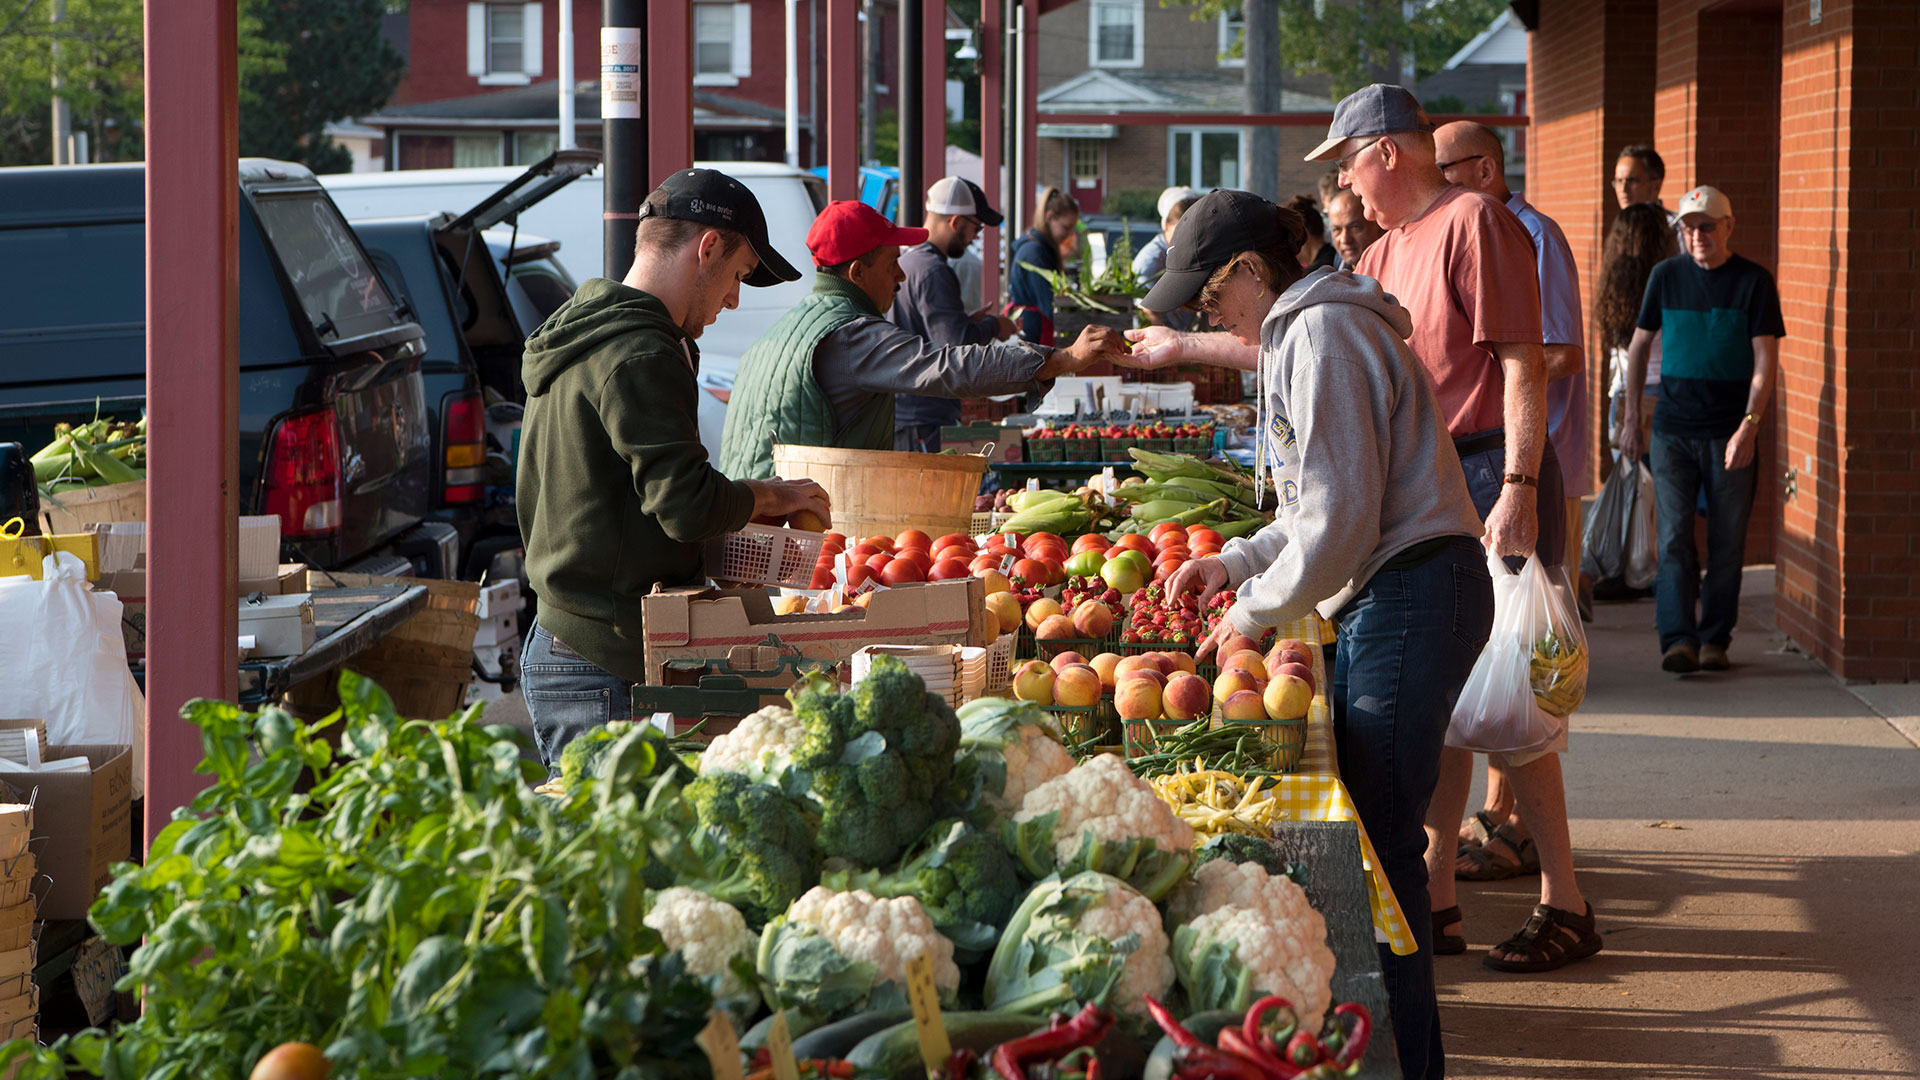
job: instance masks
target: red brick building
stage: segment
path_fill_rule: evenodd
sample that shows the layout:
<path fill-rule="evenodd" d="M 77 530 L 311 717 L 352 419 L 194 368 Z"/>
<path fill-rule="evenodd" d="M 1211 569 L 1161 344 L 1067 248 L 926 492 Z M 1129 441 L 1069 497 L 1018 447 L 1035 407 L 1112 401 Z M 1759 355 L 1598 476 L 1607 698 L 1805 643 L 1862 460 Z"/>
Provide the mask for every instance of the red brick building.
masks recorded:
<path fill-rule="evenodd" d="M 1668 206 L 1691 185 L 1712 184 L 1729 194 L 1737 219 L 1734 248 L 1776 272 L 1786 321 L 1778 386 L 1760 449 L 1761 476 L 1748 560 L 1777 563 L 1776 614 L 1782 629 L 1810 654 L 1847 680 L 1911 680 L 1920 676 L 1920 479 L 1914 448 L 1920 419 L 1920 375 L 1916 375 L 1916 252 L 1920 246 L 1920 3 L 1893 0 L 1539 0 L 1530 56 L 1530 200 L 1563 224 L 1588 288 L 1597 274 L 1602 238 L 1617 209 L 1607 184 L 1617 150 L 1633 142 L 1653 143 L 1667 164 L 1663 193 Z M 1605 373 L 1589 365 L 1598 432 Z"/>

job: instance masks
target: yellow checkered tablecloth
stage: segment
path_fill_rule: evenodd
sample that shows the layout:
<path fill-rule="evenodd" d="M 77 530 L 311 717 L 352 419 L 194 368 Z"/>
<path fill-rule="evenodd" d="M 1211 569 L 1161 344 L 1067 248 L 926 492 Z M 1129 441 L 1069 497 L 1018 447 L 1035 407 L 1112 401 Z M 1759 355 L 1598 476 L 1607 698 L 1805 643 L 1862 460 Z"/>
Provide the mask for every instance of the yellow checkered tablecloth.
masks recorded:
<path fill-rule="evenodd" d="M 1330 701 L 1331 675 L 1326 666 L 1323 645 L 1333 640 L 1332 625 L 1314 613 L 1281 628 L 1280 636 L 1294 638 L 1316 645 L 1314 664 L 1318 692 L 1310 708 L 1305 744 L 1299 766 L 1293 774 L 1276 778 L 1270 789 L 1280 804 L 1278 817 L 1306 821 L 1353 821 L 1358 827 L 1363 866 L 1367 873 L 1373 923 L 1378 937 L 1383 938 L 1398 956 L 1415 953 L 1417 945 L 1350 796 L 1339 777 L 1332 730 Z"/>

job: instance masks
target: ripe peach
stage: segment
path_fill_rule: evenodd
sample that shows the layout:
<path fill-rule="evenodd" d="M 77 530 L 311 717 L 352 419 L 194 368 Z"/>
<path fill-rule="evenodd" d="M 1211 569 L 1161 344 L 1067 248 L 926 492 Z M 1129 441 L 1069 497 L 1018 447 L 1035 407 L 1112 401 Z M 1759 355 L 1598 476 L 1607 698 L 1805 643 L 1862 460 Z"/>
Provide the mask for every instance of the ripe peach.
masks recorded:
<path fill-rule="evenodd" d="M 1121 672 L 1116 675 L 1116 687 L 1132 680 L 1143 679 L 1152 682 L 1157 686 L 1164 686 L 1168 678 L 1156 668 L 1141 668 L 1131 671 Z"/>
<path fill-rule="evenodd" d="M 1029 629 L 1037 630 L 1041 624 L 1051 617 L 1061 615 L 1062 610 L 1058 602 L 1048 597 L 1041 597 L 1033 602 L 1026 610 L 1025 622 Z"/>
<path fill-rule="evenodd" d="M 1111 630 L 1114 619 L 1112 611 L 1103 601 L 1087 600 L 1076 605 L 1072 613 L 1073 626 L 1080 637 L 1096 639 L 1104 638 Z"/>
<path fill-rule="evenodd" d="M 1234 633 L 1218 646 L 1217 653 L 1218 657 L 1230 657 L 1241 651 L 1254 651 L 1256 656 L 1259 655 L 1256 643 L 1242 634 Z"/>
<path fill-rule="evenodd" d="M 1032 660 L 1023 664 L 1015 671 L 1012 681 L 1012 688 L 1016 699 L 1033 702 L 1043 706 L 1054 704 L 1053 692 L 1055 681 L 1055 673 L 1044 661 Z"/>
<path fill-rule="evenodd" d="M 975 573 L 983 579 L 985 593 L 989 595 L 1009 592 L 1011 587 L 1009 580 L 996 569 L 989 568 Z M 998 566 L 996 561 L 993 565 Z"/>
<path fill-rule="evenodd" d="M 1207 682 L 1196 675 L 1183 672 L 1170 677 L 1162 695 L 1164 712 L 1168 719 L 1187 721 L 1210 713 L 1212 704 L 1211 690 Z"/>
<path fill-rule="evenodd" d="M 1100 699 L 1103 689 L 1099 674 L 1086 664 L 1070 664 L 1059 669 L 1056 675 L 1053 690 L 1055 704 L 1064 706 L 1085 707 L 1096 705 Z"/>
<path fill-rule="evenodd" d="M 1042 641 L 1069 639 L 1075 637 L 1073 623 L 1063 614 L 1056 614 L 1044 617 L 1034 629 L 1036 639 Z M 1029 622 L 1033 621 L 1029 612 Z"/>
<path fill-rule="evenodd" d="M 1010 592 L 995 592 L 985 598 L 985 610 L 996 619 L 1001 634 L 1012 632 L 1022 625 L 1022 614 L 1018 598 Z"/>
<path fill-rule="evenodd" d="M 1257 695 L 1263 688 L 1263 683 L 1249 671 L 1242 668 L 1233 668 L 1222 671 L 1216 678 L 1213 685 L 1215 699 L 1223 703 L 1236 692 L 1252 692 Z"/>
<path fill-rule="evenodd" d="M 1088 662 L 1080 653 L 1070 650 L 1057 653 L 1051 660 L 1051 665 L 1057 674 L 1065 666 L 1072 664 L 1084 664 Z"/>
<path fill-rule="evenodd" d="M 1226 654 L 1220 665 L 1222 671 L 1237 669 L 1247 670 L 1257 678 L 1264 679 L 1268 678 L 1268 671 L 1260 653 L 1251 649 L 1245 649 Z"/>
<path fill-rule="evenodd" d="M 1118 661 L 1115 669 L 1116 679 L 1132 672 L 1142 670 L 1160 672 L 1156 653 L 1144 653 L 1124 657 Z"/>
<path fill-rule="evenodd" d="M 1103 684 L 1106 688 L 1111 689 L 1115 684 L 1118 666 L 1122 658 L 1116 654 L 1110 653 L 1101 653 L 1094 657 L 1088 662 L 1100 676 Z"/>
<path fill-rule="evenodd" d="M 1137 677 L 1125 680 L 1117 687 L 1115 695 L 1115 708 L 1121 718 L 1128 720 L 1151 720 L 1160 718 L 1162 714 L 1162 687 L 1149 679 Z"/>
<path fill-rule="evenodd" d="M 1242 690 L 1234 693 L 1221 703 L 1222 718 L 1229 721 L 1261 721 L 1269 719 L 1260 694 L 1252 691 Z"/>
<path fill-rule="evenodd" d="M 1183 672 L 1187 674 L 1197 674 L 1197 662 L 1191 654 L 1183 652 L 1170 652 L 1165 654 L 1173 660 L 1178 672 Z"/>
<path fill-rule="evenodd" d="M 1144 655 L 1152 657 L 1163 675 L 1171 676 L 1184 669 L 1176 658 L 1176 654 L 1167 652 L 1152 652 Z"/>
<path fill-rule="evenodd" d="M 1270 673 L 1287 663 L 1299 663 L 1311 668 L 1312 664 L 1311 654 L 1304 650 L 1288 647 L 1284 645 L 1277 645 L 1265 655 L 1265 664 Z"/>
<path fill-rule="evenodd" d="M 1275 720 L 1293 720 L 1303 718 L 1307 715 L 1313 695 L 1310 685 L 1296 676 L 1282 675 L 1269 683 L 1263 695 L 1264 708 L 1269 717 Z"/>
<path fill-rule="evenodd" d="M 1299 679 L 1307 684 L 1310 693 L 1316 689 L 1316 681 L 1312 668 L 1299 664 L 1289 663 L 1283 665 L 1274 672 L 1274 677 L 1277 681 L 1281 676 L 1291 676 Z"/>

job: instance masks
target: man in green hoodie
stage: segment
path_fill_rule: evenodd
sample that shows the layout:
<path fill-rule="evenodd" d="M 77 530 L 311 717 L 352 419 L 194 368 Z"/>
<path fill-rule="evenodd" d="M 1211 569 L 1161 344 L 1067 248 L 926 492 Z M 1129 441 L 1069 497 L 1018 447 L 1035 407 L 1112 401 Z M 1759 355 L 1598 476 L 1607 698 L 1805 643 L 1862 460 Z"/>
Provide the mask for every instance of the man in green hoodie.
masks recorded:
<path fill-rule="evenodd" d="M 722 310 L 737 307 L 741 285 L 764 287 L 799 276 L 769 243 L 763 212 L 751 192 L 733 178 L 712 170 L 688 169 L 669 177 L 641 205 L 635 259 L 623 281 L 591 278 L 527 340 L 522 372 L 528 394 L 517 475 L 517 508 L 529 577 L 541 608 L 522 655 L 523 689 L 542 759 L 553 769 L 565 744 L 593 727 L 630 716 L 629 687 L 645 679 L 642 599 L 656 584 L 683 585 L 703 579 L 702 542 L 758 520 L 778 521 L 803 510 L 828 520 L 828 496 L 813 481 L 730 480 L 709 464 L 696 427 L 698 337 Z"/>

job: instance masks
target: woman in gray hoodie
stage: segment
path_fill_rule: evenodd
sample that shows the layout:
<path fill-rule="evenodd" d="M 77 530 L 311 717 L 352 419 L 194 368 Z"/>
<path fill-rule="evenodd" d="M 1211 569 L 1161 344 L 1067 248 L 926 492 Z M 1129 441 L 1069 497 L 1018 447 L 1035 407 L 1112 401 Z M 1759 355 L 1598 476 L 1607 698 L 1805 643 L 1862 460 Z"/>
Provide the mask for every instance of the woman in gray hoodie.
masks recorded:
<path fill-rule="evenodd" d="M 1490 632 L 1494 604 L 1479 520 L 1431 388 L 1405 340 L 1411 317 L 1373 279 L 1323 268 L 1303 276 L 1296 256 L 1306 231 L 1299 215 L 1245 192 L 1221 190 L 1206 195 L 1183 216 L 1168 251 L 1168 269 L 1143 303 L 1150 311 L 1197 306 L 1226 328 L 1226 334 L 1176 334 L 1160 326 L 1129 332 L 1138 367 L 1197 360 L 1258 371 L 1257 474 L 1272 480 L 1277 502 L 1275 521 L 1250 537 L 1231 541 L 1218 556 L 1189 562 L 1168 582 L 1170 594 L 1197 593 L 1202 604 L 1224 586 L 1239 592 L 1221 629 L 1198 650 L 1203 657 L 1234 631 L 1258 640 L 1266 631 L 1316 609 L 1340 628 L 1331 699 L 1339 770 L 1421 948 L 1403 958 L 1380 945 L 1400 1061 L 1409 1079 L 1444 1075 L 1429 926 L 1424 823 L 1454 702 Z"/>

